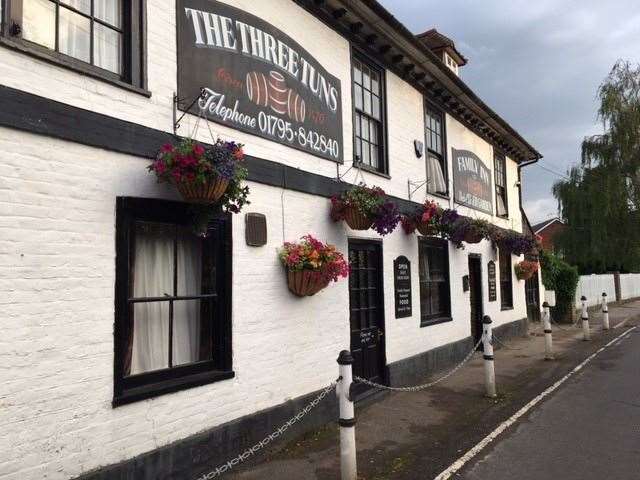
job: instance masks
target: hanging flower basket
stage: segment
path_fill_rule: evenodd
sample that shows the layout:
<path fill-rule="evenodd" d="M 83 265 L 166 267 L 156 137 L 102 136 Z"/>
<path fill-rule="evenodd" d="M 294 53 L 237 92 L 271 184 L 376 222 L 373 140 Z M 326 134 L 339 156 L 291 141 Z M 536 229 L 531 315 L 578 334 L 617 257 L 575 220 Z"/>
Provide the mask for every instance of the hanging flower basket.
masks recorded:
<path fill-rule="evenodd" d="M 154 173 L 159 182 L 173 183 L 185 201 L 197 204 L 209 205 L 220 202 L 225 210 L 238 213 L 244 204 L 249 203 L 247 199 L 249 190 L 243 183 L 247 176 L 247 171 L 242 162 L 244 157 L 243 145 L 218 139 L 213 145 L 205 146 L 188 138 L 183 138 L 176 145 L 166 144 L 161 148 L 155 161 L 147 169 Z"/>
<path fill-rule="evenodd" d="M 437 235 L 438 232 L 436 226 L 435 227 L 432 223 L 426 222 L 421 222 L 416 225 L 417 229 L 421 235 L 426 236 L 433 236 Z"/>
<path fill-rule="evenodd" d="M 397 206 L 386 198 L 385 192 L 379 187 L 370 188 L 363 185 L 357 185 L 339 195 L 331 198 L 331 208 L 330 215 L 334 222 L 345 221 L 353 230 L 367 230 L 371 227 L 381 235 L 385 235 L 392 232 L 400 221 L 400 216 Z"/>
<path fill-rule="evenodd" d="M 279 258 L 287 270 L 287 282 L 289 290 L 295 295 L 301 297 L 312 296 L 328 286 L 330 282 L 337 281 L 341 277 L 347 277 L 349 273 L 349 266 L 342 253 L 338 252 L 333 245 L 325 244 L 310 235 L 302 236 L 301 242 L 285 242 L 283 248 L 279 250 Z"/>
<path fill-rule="evenodd" d="M 514 271 L 515 269 L 516 277 L 520 280 L 529 280 L 538 271 L 539 267 L 539 263 L 533 261 L 525 260 L 515 265 Z"/>
<path fill-rule="evenodd" d="M 185 201 L 192 203 L 209 204 L 216 203 L 226 191 L 231 180 L 219 177 L 215 177 L 206 180 L 202 183 L 194 182 L 177 182 L 176 187 Z"/>
<path fill-rule="evenodd" d="M 367 230 L 371 228 L 373 222 L 369 216 L 368 216 L 355 206 L 346 206 L 343 213 L 344 217 L 344 220 L 352 230 Z"/>
<path fill-rule="evenodd" d="M 328 286 L 329 280 L 325 279 L 320 272 L 309 270 L 300 270 L 298 271 L 288 270 L 287 275 L 288 287 L 291 292 L 297 296 L 301 297 L 308 296 L 312 296 Z"/>

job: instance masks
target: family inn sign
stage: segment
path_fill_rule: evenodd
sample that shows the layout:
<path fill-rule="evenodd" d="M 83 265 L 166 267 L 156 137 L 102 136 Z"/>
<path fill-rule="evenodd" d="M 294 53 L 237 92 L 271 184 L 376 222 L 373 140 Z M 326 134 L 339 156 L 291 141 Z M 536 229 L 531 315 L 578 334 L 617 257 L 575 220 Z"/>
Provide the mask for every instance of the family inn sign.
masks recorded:
<path fill-rule="evenodd" d="M 211 120 L 337 162 L 343 162 L 342 106 L 340 81 L 332 75 L 300 45 L 283 32 L 257 17 L 234 7 L 211 0 L 178 0 L 178 93 L 180 109 L 185 110 L 204 88 L 204 95 L 193 108 L 196 115 L 199 109 Z"/>
<path fill-rule="evenodd" d="M 456 203 L 490 214 L 493 214 L 492 193 L 492 177 L 491 172 L 478 156 L 472 152 L 467 150 L 458 150 L 452 147 L 453 169 L 454 197 Z"/>

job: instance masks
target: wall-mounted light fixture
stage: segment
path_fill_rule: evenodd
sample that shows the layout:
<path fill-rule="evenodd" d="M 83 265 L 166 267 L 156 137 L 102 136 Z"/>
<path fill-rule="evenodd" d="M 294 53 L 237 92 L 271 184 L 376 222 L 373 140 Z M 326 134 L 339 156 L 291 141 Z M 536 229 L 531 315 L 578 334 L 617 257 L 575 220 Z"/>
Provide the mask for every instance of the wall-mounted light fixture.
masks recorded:
<path fill-rule="evenodd" d="M 422 141 L 418 140 L 414 140 L 414 147 L 417 158 L 421 158 L 423 154 L 424 149 L 424 145 Z"/>

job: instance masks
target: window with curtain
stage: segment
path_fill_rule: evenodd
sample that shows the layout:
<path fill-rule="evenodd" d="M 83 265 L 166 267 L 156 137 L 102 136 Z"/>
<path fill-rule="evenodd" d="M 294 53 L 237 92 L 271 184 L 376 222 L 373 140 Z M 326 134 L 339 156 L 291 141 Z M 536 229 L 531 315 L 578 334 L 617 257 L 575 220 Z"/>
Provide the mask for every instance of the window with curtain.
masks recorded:
<path fill-rule="evenodd" d="M 195 235 L 190 228 L 188 207 L 180 203 L 138 199 L 120 199 L 118 205 L 117 281 L 118 305 L 116 316 L 117 343 L 116 350 L 117 378 L 115 403 L 121 403 L 162 393 L 169 390 L 229 377 L 230 371 L 230 322 L 227 310 L 228 282 L 225 263 L 228 261 L 226 231 L 228 227 L 224 216 L 213 220 L 206 237 Z"/>
<path fill-rule="evenodd" d="M 421 326 L 425 326 L 451 320 L 451 310 L 449 278 L 448 246 L 447 241 L 434 238 L 419 238 L 419 270 Z"/>
<path fill-rule="evenodd" d="M 506 181 L 506 160 L 504 155 L 496 152 L 494 155 L 495 188 L 496 200 L 496 212 L 497 216 L 504 217 L 508 216 Z"/>
<path fill-rule="evenodd" d="M 383 70 L 366 61 L 358 56 L 353 57 L 353 79 L 354 133 L 355 153 L 361 165 L 384 173 L 387 171 L 384 144 L 384 91 Z"/>
<path fill-rule="evenodd" d="M 503 309 L 508 309 L 513 307 L 512 269 L 511 252 L 503 249 L 499 249 L 500 288 L 501 304 Z"/>
<path fill-rule="evenodd" d="M 425 110 L 425 124 L 426 144 L 427 148 L 426 155 L 426 185 L 428 193 L 434 193 L 444 195 L 448 195 L 447 177 L 446 173 L 447 169 L 445 154 L 446 150 L 446 145 L 444 133 L 444 116 L 442 112 L 431 107 L 427 106 Z"/>
<path fill-rule="evenodd" d="M 7 0 L 10 9 L 9 14 L 12 22 L 21 26 L 21 38 L 27 46 L 34 46 L 33 53 L 45 55 L 48 50 L 50 59 L 59 60 L 63 65 L 84 68 L 95 74 L 102 73 L 106 78 L 125 81 L 141 87 L 141 38 L 142 0 Z"/>

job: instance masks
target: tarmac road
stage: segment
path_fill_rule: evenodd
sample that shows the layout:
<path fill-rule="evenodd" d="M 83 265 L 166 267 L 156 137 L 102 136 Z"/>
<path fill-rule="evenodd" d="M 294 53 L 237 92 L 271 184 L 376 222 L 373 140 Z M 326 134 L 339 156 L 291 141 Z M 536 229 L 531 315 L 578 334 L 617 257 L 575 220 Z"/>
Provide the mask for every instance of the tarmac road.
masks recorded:
<path fill-rule="evenodd" d="M 507 431 L 452 478 L 468 480 L 627 480 L 640 479 L 640 328 L 636 328 L 622 340 L 602 352 L 548 398 Z"/>

